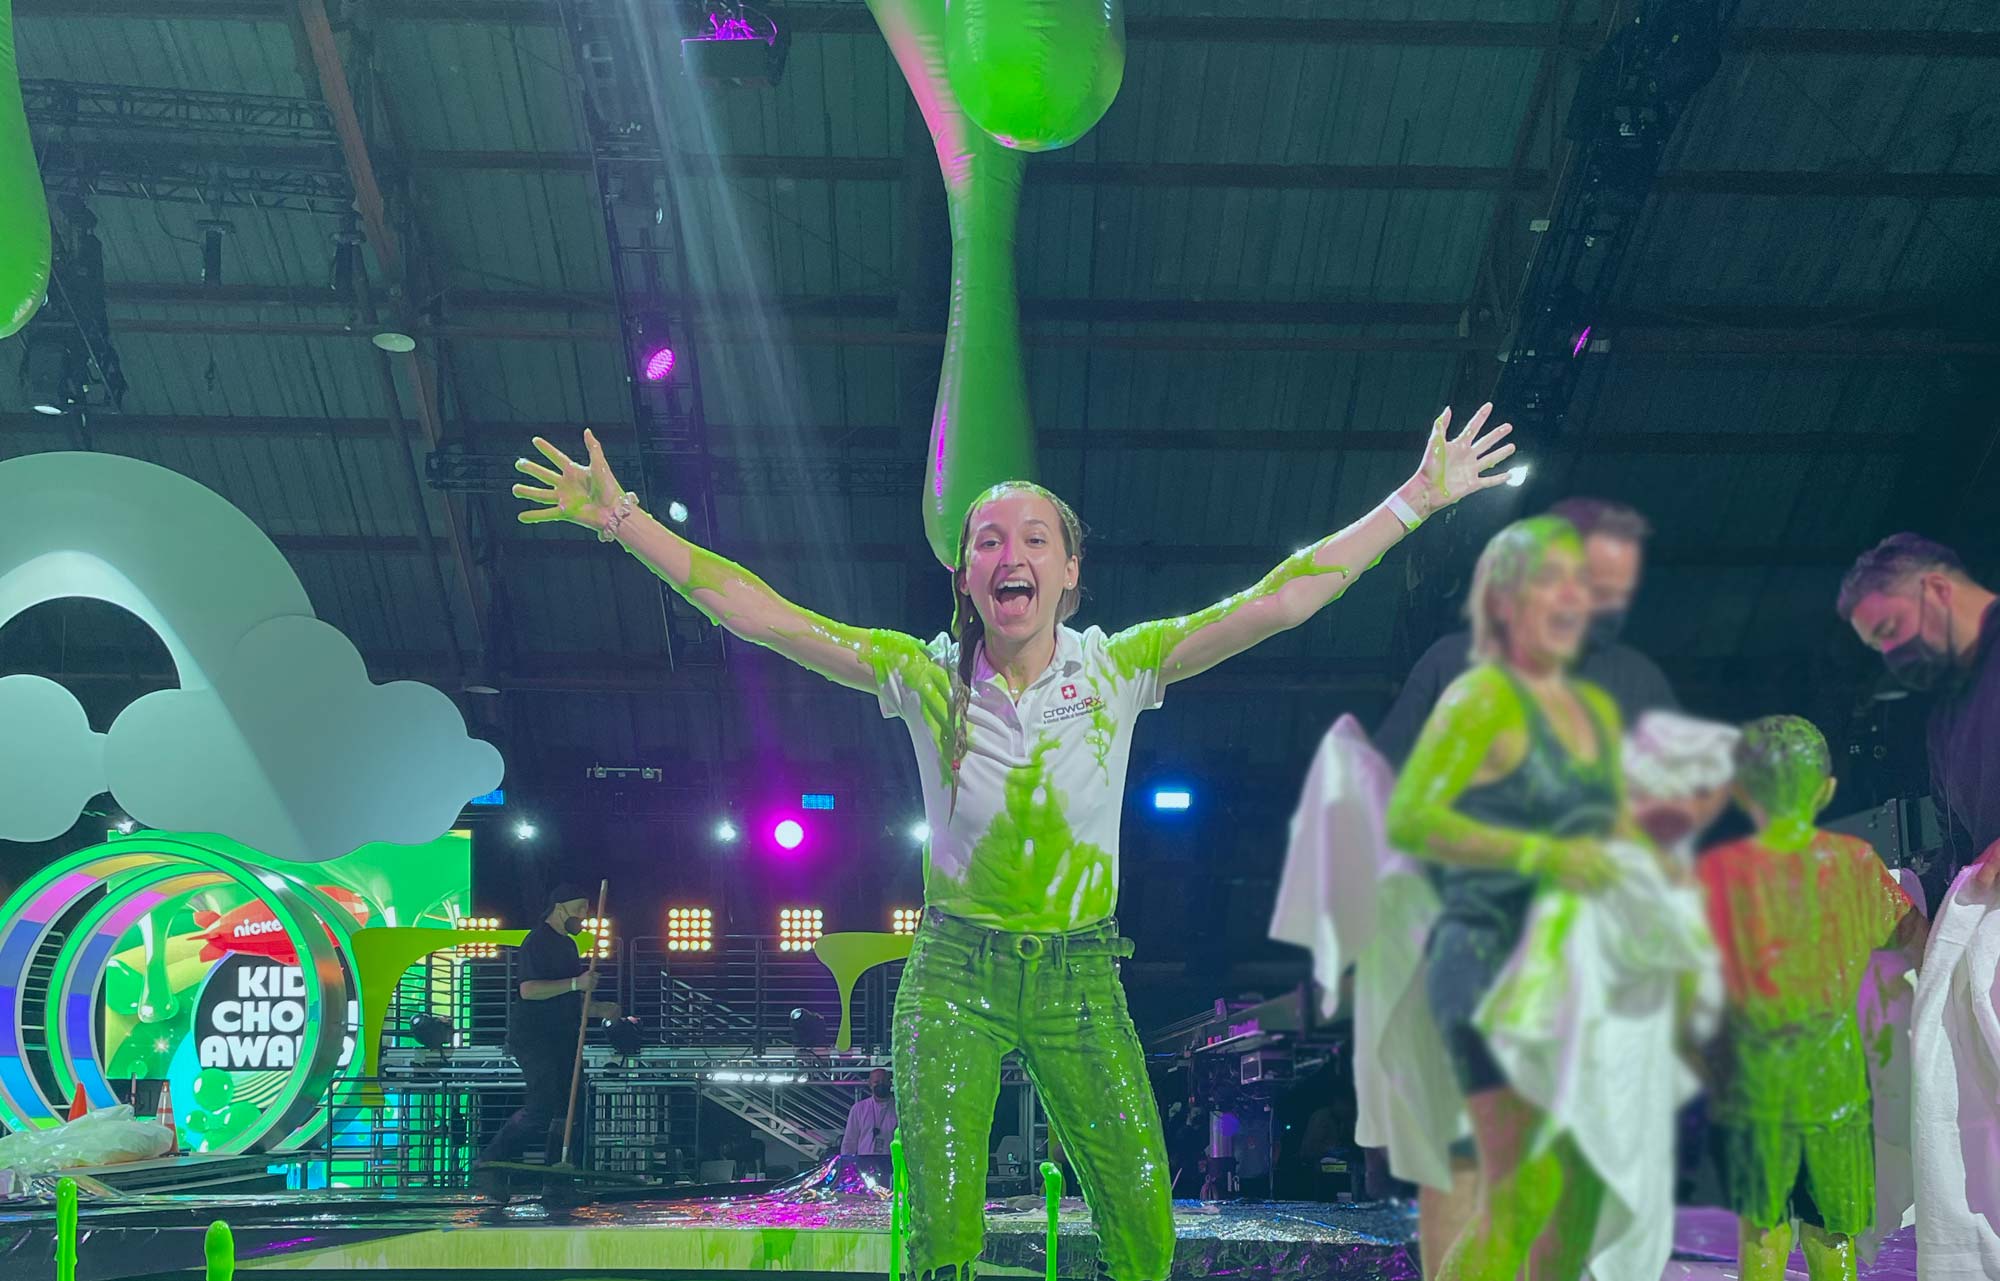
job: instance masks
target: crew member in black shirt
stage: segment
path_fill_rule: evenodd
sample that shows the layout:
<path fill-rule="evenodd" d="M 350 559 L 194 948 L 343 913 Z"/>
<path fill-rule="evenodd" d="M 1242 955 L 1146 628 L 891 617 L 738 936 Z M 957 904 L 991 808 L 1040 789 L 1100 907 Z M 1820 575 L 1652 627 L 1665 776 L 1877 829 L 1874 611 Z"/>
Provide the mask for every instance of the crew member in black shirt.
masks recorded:
<path fill-rule="evenodd" d="M 1582 496 L 1554 504 L 1547 513 L 1569 521 L 1583 540 L 1593 615 L 1575 675 L 1605 690 L 1619 707 L 1622 723 L 1629 727 L 1647 710 L 1679 710 L 1678 699 L 1655 662 L 1619 639 L 1632 600 L 1641 579 L 1644 543 L 1652 531 L 1644 516 L 1628 505 Z M 1471 666 L 1471 635 L 1465 630 L 1441 637 L 1420 658 L 1372 739 L 1376 747 L 1400 769 L 1442 692 Z"/>
<path fill-rule="evenodd" d="M 1890 673 L 1910 689 L 1935 695 L 1927 726 L 1927 749 L 1933 786 L 1955 826 L 1952 856 L 1924 879 L 1933 904 L 1938 903 L 1960 869 L 1976 861 L 1982 885 L 2000 880 L 2000 597 L 1971 578 L 1954 550 L 1910 532 L 1894 534 L 1858 558 L 1842 583 L 1836 607 L 1864 643 L 1881 654 Z"/>
<path fill-rule="evenodd" d="M 518 949 L 517 970 L 520 981 L 511 1007 L 506 1048 L 521 1068 L 525 1083 L 525 1102 L 481 1153 L 474 1165 L 475 1184 L 490 1194 L 501 1181 L 481 1170 L 491 1162 L 516 1162 L 532 1142 L 542 1140 L 546 1159 L 552 1163 L 559 1156 L 550 1137 L 553 1122 L 566 1115 L 575 1061 L 577 1038 L 586 999 L 593 1018 L 616 1018 L 620 1012 L 614 1003 L 589 999 L 599 976 L 586 969 L 576 941 L 590 904 L 583 887 L 565 883 L 552 890 L 545 914 Z"/>

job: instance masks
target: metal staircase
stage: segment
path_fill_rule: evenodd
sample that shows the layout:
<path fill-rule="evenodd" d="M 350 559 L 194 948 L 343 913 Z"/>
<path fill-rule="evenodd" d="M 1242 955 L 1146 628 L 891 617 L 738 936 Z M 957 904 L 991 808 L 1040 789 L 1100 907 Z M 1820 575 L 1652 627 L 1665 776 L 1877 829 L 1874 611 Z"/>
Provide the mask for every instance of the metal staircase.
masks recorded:
<path fill-rule="evenodd" d="M 703 1086 L 703 1095 L 809 1159 L 817 1160 L 838 1145 L 845 1129 L 846 1117 L 857 1095 L 852 1081 L 809 1081 L 800 1079 L 774 1083 L 744 1082 L 717 1082 L 712 1079 Z M 780 1071 L 767 1074 L 775 1077 L 804 1076 Z M 760 1074 L 745 1071 L 745 1077 Z"/>

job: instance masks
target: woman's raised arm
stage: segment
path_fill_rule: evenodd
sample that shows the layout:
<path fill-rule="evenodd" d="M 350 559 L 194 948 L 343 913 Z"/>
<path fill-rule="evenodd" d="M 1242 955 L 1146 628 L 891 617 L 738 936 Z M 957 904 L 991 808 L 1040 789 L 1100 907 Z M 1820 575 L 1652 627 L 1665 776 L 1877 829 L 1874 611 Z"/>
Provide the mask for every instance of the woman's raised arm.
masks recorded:
<path fill-rule="evenodd" d="M 551 466 L 521 458 L 515 467 L 541 485 L 515 484 L 514 496 L 541 505 L 518 514 L 523 524 L 564 521 L 595 530 L 604 541 L 617 541 L 705 615 L 740 638 L 771 649 L 838 684 L 870 693 L 878 688 L 877 665 L 920 648 L 913 638 L 861 628 L 824 618 L 783 597 L 751 572 L 679 536 L 637 506 L 635 497 L 619 486 L 593 433 L 583 433 L 589 463 L 578 464 L 539 436 L 533 442 Z M 900 651 L 894 656 L 876 652 L 886 646 Z"/>

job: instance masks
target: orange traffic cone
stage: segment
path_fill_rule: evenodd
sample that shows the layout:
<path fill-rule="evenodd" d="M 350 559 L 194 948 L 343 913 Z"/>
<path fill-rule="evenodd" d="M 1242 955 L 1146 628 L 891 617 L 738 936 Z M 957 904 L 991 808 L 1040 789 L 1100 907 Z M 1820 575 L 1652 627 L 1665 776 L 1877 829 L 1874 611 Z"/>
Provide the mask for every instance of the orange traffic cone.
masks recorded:
<path fill-rule="evenodd" d="M 68 1121 L 75 1121 L 87 1115 L 90 1109 L 83 1087 L 79 1082 L 76 1088 L 68 1114 Z"/>
<path fill-rule="evenodd" d="M 162 1080 L 156 1117 L 166 1128 L 169 1139 L 169 1146 L 164 1155 L 171 1156 L 178 1154 L 178 1133 L 173 1110 L 169 1085 Z"/>

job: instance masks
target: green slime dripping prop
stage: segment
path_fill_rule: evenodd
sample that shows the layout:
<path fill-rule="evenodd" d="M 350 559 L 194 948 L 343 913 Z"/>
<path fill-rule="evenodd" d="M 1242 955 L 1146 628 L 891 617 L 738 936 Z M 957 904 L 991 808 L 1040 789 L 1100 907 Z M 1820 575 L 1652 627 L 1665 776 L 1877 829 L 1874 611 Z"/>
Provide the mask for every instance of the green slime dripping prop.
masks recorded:
<path fill-rule="evenodd" d="M 1058 1281 L 1058 1263 L 1059 1205 L 1063 1187 L 1062 1175 L 1058 1166 L 1052 1162 L 1043 1162 L 1040 1169 L 1043 1182 L 1047 1218 L 1046 1259 L 1046 1281 Z"/>
<path fill-rule="evenodd" d="M 59 1179 L 57 1194 L 57 1240 L 56 1263 L 57 1281 L 74 1281 L 77 1261 L 78 1203 L 78 1188 L 73 1178 Z"/>
<path fill-rule="evenodd" d="M 236 1263 L 233 1235 L 226 1222 L 218 1220 L 210 1224 L 204 1237 L 205 1281 L 233 1281 Z"/>
<path fill-rule="evenodd" d="M 47 294 L 51 272 L 52 237 L 44 190 L 27 122 L 15 54 L 11 0 L 0 0 L 0 340 L 22 329 L 36 313 Z"/>

